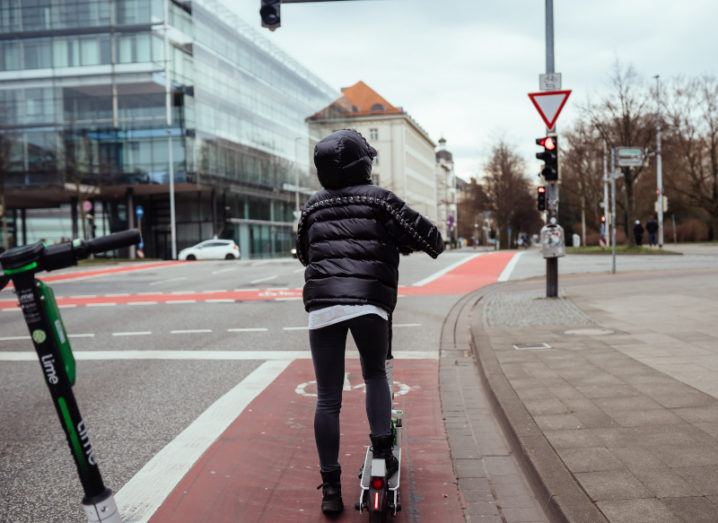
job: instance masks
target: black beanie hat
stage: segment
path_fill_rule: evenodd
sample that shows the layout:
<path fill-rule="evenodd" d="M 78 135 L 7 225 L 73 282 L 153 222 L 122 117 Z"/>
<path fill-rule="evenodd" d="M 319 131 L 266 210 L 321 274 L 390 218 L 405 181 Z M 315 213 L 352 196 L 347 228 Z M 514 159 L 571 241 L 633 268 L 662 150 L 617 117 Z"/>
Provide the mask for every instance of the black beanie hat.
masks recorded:
<path fill-rule="evenodd" d="M 377 154 L 375 150 L 358 131 L 351 129 L 344 129 L 332 133 L 321 140 L 316 146 L 314 152 L 314 161 L 317 171 L 319 180 L 323 187 L 329 189 L 336 189 L 353 185 L 370 184 L 371 180 L 372 163 Z"/>

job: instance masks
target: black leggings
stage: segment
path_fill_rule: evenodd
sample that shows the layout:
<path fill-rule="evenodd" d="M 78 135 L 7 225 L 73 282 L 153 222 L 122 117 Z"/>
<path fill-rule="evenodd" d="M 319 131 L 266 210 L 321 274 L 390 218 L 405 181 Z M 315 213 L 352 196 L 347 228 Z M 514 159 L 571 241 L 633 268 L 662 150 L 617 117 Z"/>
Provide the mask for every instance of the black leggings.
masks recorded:
<path fill-rule="evenodd" d="M 385 372 L 385 364 L 389 343 L 389 323 L 376 314 L 368 314 L 319 329 L 309 331 L 310 344 L 317 384 L 317 400 L 314 424 L 315 438 L 322 472 L 328 472 L 339 469 L 338 459 L 340 438 L 339 419 L 345 375 L 345 354 L 347 333 L 350 329 L 359 351 L 363 377 L 366 387 L 365 405 L 368 419 L 373 436 L 383 436 L 391 433 L 391 402 L 390 391 Z"/>

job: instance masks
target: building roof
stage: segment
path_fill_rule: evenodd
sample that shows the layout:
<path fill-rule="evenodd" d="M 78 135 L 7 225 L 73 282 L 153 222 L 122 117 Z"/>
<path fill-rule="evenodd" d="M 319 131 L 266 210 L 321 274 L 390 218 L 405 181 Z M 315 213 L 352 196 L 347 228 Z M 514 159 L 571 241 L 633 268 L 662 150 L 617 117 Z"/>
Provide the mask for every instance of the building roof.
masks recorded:
<path fill-rule="evenodd" d="M 359 81 L 353 85 L 341 89 L 342 96 L 323 109 L 308 118 L 310 120 L 318 120 L 329 118 L 377 115 L 394 115 L 405 114 L 402 109 L 393 105 L 384 98 L 377 92 L 362 81 Z"/>

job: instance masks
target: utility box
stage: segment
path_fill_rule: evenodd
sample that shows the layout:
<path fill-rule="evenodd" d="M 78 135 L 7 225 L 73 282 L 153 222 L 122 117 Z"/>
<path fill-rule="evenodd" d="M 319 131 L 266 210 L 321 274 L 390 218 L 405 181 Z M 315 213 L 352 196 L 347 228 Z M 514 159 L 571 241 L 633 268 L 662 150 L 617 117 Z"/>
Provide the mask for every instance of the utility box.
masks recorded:
<path fill-rule="evenodd" d="M 550 224 L 543 227 L 540 234 L 541 242 L 542 254 L 544 258 L 554 258 L 563 257 L 565 254 L 565 240 L 563 228 L 559 225 Z"/>

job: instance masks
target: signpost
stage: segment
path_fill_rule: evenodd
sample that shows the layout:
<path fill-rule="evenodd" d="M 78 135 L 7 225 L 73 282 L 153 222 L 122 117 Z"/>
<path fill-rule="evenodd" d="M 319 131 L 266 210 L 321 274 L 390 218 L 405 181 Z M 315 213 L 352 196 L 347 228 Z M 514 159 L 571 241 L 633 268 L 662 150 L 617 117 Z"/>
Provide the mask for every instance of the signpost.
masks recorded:
<path fill-rule="evenodd" d="M 528 95 L 545 124 L 548 131 L 554 130 L 556 122 L 572 91 L 570 90 L 561 90 L 557 91 L 546 91 L 530 93 Z"/>
<path fill-rule="evenodd" d="M 640 167 L 644 165 L 645 161 L 644 149 L 637 147 L 629 147 L 623 146 L 616 148 L 616 155 L 617 165 L 620 167 Z"/>
<path fill-rule="evenodd" d="M 543 73 L 539 75 L 539 87 L 540 91 L 557 91 L 561 90 L 562 86 L 562 78 L 561 73 Z"/>

